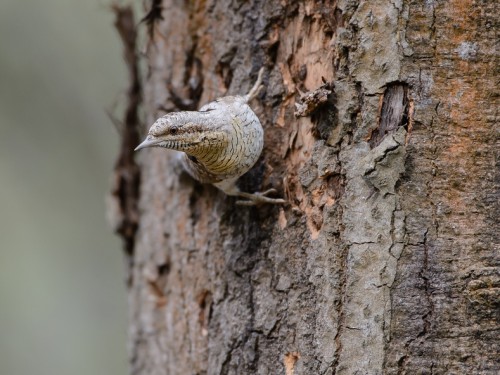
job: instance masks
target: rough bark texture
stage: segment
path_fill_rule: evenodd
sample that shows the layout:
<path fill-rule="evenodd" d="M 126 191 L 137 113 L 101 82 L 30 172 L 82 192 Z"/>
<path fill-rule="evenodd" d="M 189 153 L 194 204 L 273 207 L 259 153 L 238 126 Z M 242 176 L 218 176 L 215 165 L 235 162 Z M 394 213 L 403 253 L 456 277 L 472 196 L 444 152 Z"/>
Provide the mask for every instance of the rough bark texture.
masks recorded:
<path fill-rule="evenodd" d="M 135 237 L 130 292 L 130 353 L 131 374 L 496 374 L 499 369 L 499 188 L 496 71 L 495 51 L 497 18 L 494 1 L 309 1 L 165 0 L 148 3 L 147 75 L 144 80 L 145 129 L 166 111 L 196 108 L 218 96 L 247 93 L 261 65 L 266 67 L 265 90 L 252 105 L 265 129 L 265 148 L 260 161 L 240 182 L 246 191 L 277 187 L 290 203 L 285 206 L 239 207 L 215 188 L 199 184 L 175 168 L 171 151 L 149 149 L 138 156 L 141 173 L 138 229 Z"/>

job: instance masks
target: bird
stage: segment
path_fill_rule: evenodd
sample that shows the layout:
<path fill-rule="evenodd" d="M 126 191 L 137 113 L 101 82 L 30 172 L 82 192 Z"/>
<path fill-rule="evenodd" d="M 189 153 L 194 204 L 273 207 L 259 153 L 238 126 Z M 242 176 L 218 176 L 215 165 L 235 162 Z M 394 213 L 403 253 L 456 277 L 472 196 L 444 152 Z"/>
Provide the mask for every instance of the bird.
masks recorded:
<path fill-rule="evenodd" d="M 183 111 L 169 113 L 157 119 L 151 127 L 145 140 L 135 148 L 135 151 L 151 147 L 161 147 L 181 152 L 181 162 L 185 170 L 196 180 L 202 183 L 212 184 L 229 196 L 234 196 L 245 199 L 237 200 L 236 204 L 251 206 L 265 203 L 278 204 L 287 203 L 284 199 L 267 197 L 276 192 L 275 188 L 262 192 L 248 193 L 240 190 L 236 184 L 237 180 L 254 166 L 261 154 L 264 142 L 264 132 L 261 124 L 257 116 L 248 104 L 253 99 L 257 96 L 262 87 L 262 80 L 264 69 L 260 69 L 256 82 L 247 95 L 222 97 L 203 106 L 197 111 Z"/>

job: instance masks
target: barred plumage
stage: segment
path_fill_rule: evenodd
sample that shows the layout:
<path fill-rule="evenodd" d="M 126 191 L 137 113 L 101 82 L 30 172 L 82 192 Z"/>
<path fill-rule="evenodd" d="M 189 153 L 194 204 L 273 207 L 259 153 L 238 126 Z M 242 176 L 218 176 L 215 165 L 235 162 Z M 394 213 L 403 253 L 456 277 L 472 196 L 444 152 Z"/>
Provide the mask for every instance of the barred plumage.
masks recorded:
<path fill-rule="evenodd" d="M 145 141 L 138 146 L 136 150 L 148 147 L 163 147 L 184 152 L 182 160 L 184 168 L 194 178 L 203 183 L 211 183 L 229 195 L 244 197 L 246 201 L 238 201 L 237 204 L 250 205 L 261 203 L 284 203 L 284 199 L 277 199 L 266 197 L 275 190 L 269 190 L 263 193 L 245 193 L 240 191 L 235 184 L 237 179 L 253 167 L 260 155 L 263 147 L 263 129 L 259 120 L 247 103 L 255 97 L 261 87 L 263 70 L 261 69 L 257 82 L 250 91 L 248 95 L 223 97 L 205 105 L 198 111 L 187 111 L 170 113 L 160 118 L 153 124 Z"/>

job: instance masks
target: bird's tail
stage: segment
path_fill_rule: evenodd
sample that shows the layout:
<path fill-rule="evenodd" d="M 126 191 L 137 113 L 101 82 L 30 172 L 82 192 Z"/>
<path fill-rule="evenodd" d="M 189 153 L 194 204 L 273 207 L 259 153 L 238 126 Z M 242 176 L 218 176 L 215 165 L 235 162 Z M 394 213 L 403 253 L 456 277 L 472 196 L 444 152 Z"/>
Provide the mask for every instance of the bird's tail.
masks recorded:
<path fill-rule="evenodd" d="M 264 70 L 263 66 L 259 71 L 257 80 L 252 88 L 249 92 L 245 97 L 245 99 L 247 103 L 249 102 L 257 96 L 260 90 L 263 86 L 262 85 L 262 81 Z"/>

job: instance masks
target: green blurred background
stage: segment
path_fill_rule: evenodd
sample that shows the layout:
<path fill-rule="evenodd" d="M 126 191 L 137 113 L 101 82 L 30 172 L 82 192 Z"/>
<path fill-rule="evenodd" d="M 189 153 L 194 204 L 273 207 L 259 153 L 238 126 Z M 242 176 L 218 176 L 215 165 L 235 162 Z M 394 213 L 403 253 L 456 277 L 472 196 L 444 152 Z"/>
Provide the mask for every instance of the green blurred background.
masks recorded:
<path fill-rule="evenodd" d="M 105 113 L 127 85 L 120 40 L 113 27 L 113 16 L 104 0 L 54 0 L 36 1 L 0 0 L 0 375 L 44 374 L 51 375 L 127 374 L 126 346 L 127 314 L 125 283 L 120 240 L 114 236 L 105 219 L 105 196 L 109 188 L 109 178 L 117 151 L 118 135 Z"/>

